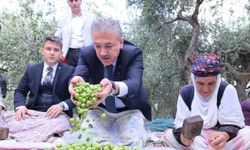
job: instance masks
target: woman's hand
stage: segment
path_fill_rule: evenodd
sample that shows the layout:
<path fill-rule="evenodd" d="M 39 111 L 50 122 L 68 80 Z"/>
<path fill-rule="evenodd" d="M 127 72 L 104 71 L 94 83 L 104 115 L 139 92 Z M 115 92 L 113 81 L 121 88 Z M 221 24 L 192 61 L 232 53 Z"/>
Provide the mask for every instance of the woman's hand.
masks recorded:
<path fill-rule="evenodd" d="M 209 141 L 210 141 L 210 145 L 215 149 L 218 150 L 223 149 L 223 148 L 225 145 L 228 139 L 230 138 L 228 134 L 225 132 L 215 131 L 217 132 L 214 132 Z"/>
<path fill-rule="evenodd" d="M 182 133 L 180 137 L 182 143 L 186 146 L 190 146 L 193 142 L 193 139 L 189 139 L 184 137 Z"/>

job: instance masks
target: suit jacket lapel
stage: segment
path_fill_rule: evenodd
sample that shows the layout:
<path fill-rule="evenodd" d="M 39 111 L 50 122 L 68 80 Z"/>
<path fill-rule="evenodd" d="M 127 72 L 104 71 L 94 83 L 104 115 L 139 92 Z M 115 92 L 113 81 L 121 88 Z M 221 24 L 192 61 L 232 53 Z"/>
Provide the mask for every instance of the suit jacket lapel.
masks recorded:
<path fill-rule="evenodd" d="M 87 82 L 93 82 L 93 84 L 99 84 L 100 82 L 104 77 L 104 67 L 103 65 L 97 57 L 95 59 L 94 58 L 90 67 L 91 73 L 89 76 L 89 79 L 91 79 Z M 91 77 L 91 75 L 92 73 L 93 77 Z M 91 80 L 94 79 L 96 80 Z"/>
<path fill-rule="evenodd" d="M 42 75 L 43 71 L 44 63 L 39 63 L 37 68 L 35 68 L 36 70 L 35 69 L 32 76 L 35 78 L 35 82 L 34 86 L 35 84 L 34 91 L 36 92 L 33 92 L 37 94 L 36 95 L 34 99 L 36 99 L 39 92 L 39 86 L 41 85 Z"/>
<path fill-rule="evenodd" d="M 114 72 L 114 81 L 120 81 L 121 80 L 121 76 L 122 66 L 121 59 L 122 59 L 120 54 L 117 59 L 117 60 Z M 121 53 L 121 51 L 119 52 Z"/>
<path fill-rule="evenodd" d="M 102 63 L 100 62 L 98 62 L 96 66 L 97 66 L 94 72 L 96 74 L 97 80 L 98 81 L 100 82 L 104 77 L 104 67 Z M 98 84 L 100 83 L 96 83 L 94 84 Z"/>

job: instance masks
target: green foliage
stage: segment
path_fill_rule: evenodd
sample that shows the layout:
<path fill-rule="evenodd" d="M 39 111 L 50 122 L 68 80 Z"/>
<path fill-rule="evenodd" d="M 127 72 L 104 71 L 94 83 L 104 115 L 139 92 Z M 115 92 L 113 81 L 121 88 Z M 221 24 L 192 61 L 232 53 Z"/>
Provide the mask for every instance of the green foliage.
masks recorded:
<path fill-rule="evenodd" d="M 219 35 L 215 37 L 216 41 L 214 44 L 215 47 L 221 50 L 222 60 L 223 62 L 230 63 L 237 72 L 241 72 L 242 73 L 246 72 L 250 65 L 250 35 L 245 33 L 250 33 L 250 27 L 248 26 L 243 28 L 239 28 L 235 31 L 225 30 L 221 31 Z M 230 74 L 225 74 L 225 77 L 231 81 L 235 80 L 233 76 L 229 73 Z"/>
<path fill-rule="evenodd" d="M 185 84 L 181 79 L 185 52 L 189 45 L 189 41 L 191 38 L 191 29 L 186 22 L 178 22 L 164 26 L 160 26 L 162 22 L 166 21 L 166 19 L 171 19 L 176 11 L 176 3 L 167 2 L 163 1 L 156 3 L 149 1 L 139 1 L 142 2 L 139 6 L 143 9 L 140 18 L 137 18 L 135 24 L 131 24 L 131 29 L 128 35 L 129 37 L 133 37 L 133 41 L 140 46 L 144 53 L 144 83 L 146 86 L 149 93 L 150 101 L 153 107 L 154 117 L 172 117 L 175 115 L 177 98 L 178 94 L 179 88 Z"/>
<path fill-rule="evenodd" d="M 176 103 L 179 89 L 185 84 L 182 79 L 185 53 L 190 43 L 192 35 L 192 27 L 186 22 L 180 21 L 176 21 L 172 23 L 162 23 L 170 21 L 175 18 L 180 7 L 181 2 L 185 2 L 185 13 L 189 15 L 194 8 L 196 1 L 191 0 L 189 1 L 182 0 L 172 1 L 159 1 L 155 0 L 151 1 L 147 0 L 127 0 L 129 6 L 137 8 L 137 10 L 140 14 L 129 27 L 131 27 L 128 36 L 137 44 L 141 47 L 144 53 L 145 72 L 144 73 L 144 83 L 146 86 L 149 93 L 150 99 L 154 112 L 154 117 L 161 117 L 174 116 L 176 109 Z M 225 23 L 220 12 L 224 2 L 223 0 L 217 0 L 215 1 L 204 1 L 202 8 L 199 13 L 199 22 L 201 26 L 201 32 L 197 44 L 199 48 L 198 50 L 200 53 L 205 52 L 216 52 L 220 54 L 223 62 L 231 64 L 239 73 L 244 72 L 249 65 L 250 58 L 249 53 L 249 28 L 249 21 L 242 22 L 248 17 L 232 21 L 230 25 Z M 235 79 L 229 70 L 224 70 L 223 74 L 232 84 L 235 80 Z M 209 17 L 206 17 L 211 15 L 215 17 L 211 21 Z M 250 81 L 242 81 L 246 83 Z M 231 48 L 233 51 L 229 52 Z"/>

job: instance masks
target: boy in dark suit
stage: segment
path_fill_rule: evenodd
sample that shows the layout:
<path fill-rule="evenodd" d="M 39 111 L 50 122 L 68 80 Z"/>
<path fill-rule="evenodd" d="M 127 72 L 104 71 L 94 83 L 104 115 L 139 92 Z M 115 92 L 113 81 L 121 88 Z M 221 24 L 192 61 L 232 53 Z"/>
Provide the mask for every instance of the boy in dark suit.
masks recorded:
<path fill-rule="evenodd" d="M 39 111 L 46 112 L 48 117 L 53 118 L 57 117 L 60 113 L 64 111 L 68 116 L 72 117 L 73 115 L 72 109 L 76 106 L 73 103 L 70 98 L 70 95 L 68 91 L 68 83 L 71 78 L 74 71 L 73 67 L 60 63 L 59 61 L 62 55 L 62 45 L 60 40 L 56 37 L 49 36 L 44 39 L 43 47 L 41 49 L 41 53 L 45 62 L 29 65 L 28 66 L 16 90 L 15 89 L 14 100 L 15 116 L 17 120 L 23 119 L 27 115 L 32 115 L 30 109 Z M 27 104 L 25 103 L 27 94 L 29 94 L 29 98 Z"/>

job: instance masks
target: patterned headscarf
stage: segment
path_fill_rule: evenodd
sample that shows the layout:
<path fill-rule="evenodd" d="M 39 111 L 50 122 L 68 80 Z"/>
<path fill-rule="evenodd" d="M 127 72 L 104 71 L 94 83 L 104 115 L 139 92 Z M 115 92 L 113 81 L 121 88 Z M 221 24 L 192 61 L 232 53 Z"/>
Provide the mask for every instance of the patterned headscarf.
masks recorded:
<path fill-rule="evenodd" d="M 216 54 L 210 53 L 212 54 L 205 53 L 200 55 L 199 55 L 196 59 L 192 66 L 192 72 L 195 76 L 204 77 L 213 76 L 217 76 L 220 72 L 221 67 L 220 66 L 219 58 Z"/>

